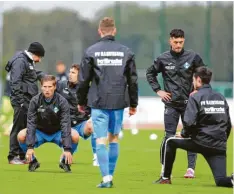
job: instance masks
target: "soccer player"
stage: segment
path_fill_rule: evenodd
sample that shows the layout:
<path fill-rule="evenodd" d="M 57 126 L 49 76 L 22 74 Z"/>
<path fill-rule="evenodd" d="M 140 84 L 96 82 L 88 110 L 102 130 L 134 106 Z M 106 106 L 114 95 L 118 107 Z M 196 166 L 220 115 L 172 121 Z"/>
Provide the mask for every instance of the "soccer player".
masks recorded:
<path fill-rule="evenodd" d="M 129 106 L 129 100 L 130 102 L 129 115 L 134 115 L 137 110 L 136 108 L 138 104 L 138 91 L 137 74 L 134 53 L 127 47 L 115 41 L 116 28 L 114 19 L 108 17 L 104 17 L 99 24 L 98 32 L 101 37 L 99 41 L 87 49 L 82 59 L 79 75 L 79 83 L 78 94 L 79 110 L 83 111 L 86 104 L 87 94 L 88 96 L 88 106 L 91 107 L 91 114 L 94 130 L 94 134 L 96 138 L 97 147 L 96 151 L 101 173 L 103 180 L 97 187 L 100 188 L 109 188 L 113 186 L 113 177 L 119 153 L 118 135 L 121 130 L 123 119 L 124 108 Z M 109 154 L 106 147 L 107 140 L 109 141 Z"/>
<path fill-rule="evenodd" d="M 17 140 L 17 135 L 22 129 L 26 128 L 27 118 L 27 112 L 30 100 L 32 99 L 32 97 L 38 94 L 38 90 L 37 81 L 41 79 L 44 75 L 41 71 L 36 71 L 35 66 L 36 63 L 40 62 L 42 57 L 44 57 L 45 53 L 44 47 L 38 42 L 32 42 L 27 50 L 18 52 L 13 56 L 11 60 L 9 60 L 5 68 L 8 73 L 10 73 L 10 92 L 11 90 L 10 98 L 11 104 L 14 110 L 13 122 L 13 126 L 10 135 L 10 148 L 8 156 L 8 160 L 9 164 L 25 164 L 25 155 L 21 149 Z"/>
<path fill-rule="evenodd" d="M 162 54 L 156 59 L 154 61 L 153 65 L 147 69 L 146 75 L 148 82 L 152 88 L 162 99 L 165 105 L 164 119 L 165 131 L 165 136 L 162 142 L 160 152 L 160 158 L 163 170 L 164 159 L 164 155 L 165 143 L 168 138 L 175 135 L 179 120 L 180 116 L 183 124 L 184 124 L 184 113 L 190 93 L 193 91 L 192 78 L 194 72 L 197 67 L 204 66 L 203 62 L 201 58 L 198 54 L 191 50 L 185 50 L 184 47 L 185 38 L 184 31 L 180 29 L 173 29 L 170 33 L 170 38 L 169 42 L 171 47 L 170 51 L 167 51 Z M 183 176 L 186 178 L 195 178 L 195 172 L 194 172 L 196 161 L 196 154 L 188 152 L 188 168 L 186 174 Z M 160 72 L 162 74 L 164 85 L 164 92 L 161 88 L 160 84 L 158 83 L 157 76 Z"/>
<path fill-rule="evenodd" d="M 59 165 L 65 172 L 71 172 L 70 165 L 72 162 L 72 155 L 77 146 L 79 138 L 79 134 L 74 130 L 71 131 L 70 110 L 69 105 L 66 99 L 59 94 L 55 92 L 56 88 L 56 78 L 51 75 L 47 75 L 41 79 L 41 90 L 43 91 L 31 99 L 28 112 L 27 123 L 27 129 L 22 130 L 18 135 L 18 140 L 22 149 L 26 153 L 26 157 L 29 163 L 28 171 L 32 172 L 41 166 L 35 156 L 34 148 L 36 148 L 47 142 L 55 143 L 55 144 L 64 149 L 63 158 Z"/>
<path fill-rule="evenodd" d="M 91 139 L 93 151 L 94 154 L 93 163 L 94 167 L 99 165 L 97 160 L 96 153 L 96 138 L 92 135 L 93 133 L 93 129 L 92 122 L 90 118 L 90 108 L 86 107 L 85 112 L 79 112 L 78 109 L 78 102 L 76 92 L 79 86 L 78 80 L 79 70 L 79 65 L 77 64 L 73 64 L 70 69 L 69 74 L 69 80 L 67 81 L 61 81 L 57 82 L 57 92 L 63 96 L 68 101 L 70 108 L 71 125 L 73 129 L 75 129 L 79 134 L 79 136 L 86 140 L 91 136 L 93 137 Z"/>
<path fill-rule="evenodd" d="M 164 171 L 163 176 L 155 183 L 164 184 L 171 184 L 170 177 L 176 154 L 176 149 L 178 148 L 197 153 L 201 153 L 205 158 L 211 169 L 217 186 L 226 187 L 233 187 L 233 174 L 230 178 L 226 176 L 226 155 L 227 141 L 232 127 L 229 112 L 229 107 L 224 97 L 220 93 L 214 92 L 209 84 L 213 73 L 205 67 L 200 67 L 194 72 L 193 80 L 194 88 L 198 91 L 189 98 L 184 117 L 184 134 L 181 135 L 186 138 L 171 137 L 167 139 L 165 146 L 165 152 Z"/>

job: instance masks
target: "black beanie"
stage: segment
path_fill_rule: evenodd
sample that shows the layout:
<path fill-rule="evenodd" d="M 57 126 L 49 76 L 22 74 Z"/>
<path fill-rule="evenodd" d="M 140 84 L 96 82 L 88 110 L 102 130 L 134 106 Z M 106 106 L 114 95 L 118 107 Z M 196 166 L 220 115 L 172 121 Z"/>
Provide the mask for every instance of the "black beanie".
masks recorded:
<path fill-rule="evenodd" d="M 32 43 L 31 43 L 28 49 L 28 52 L 30 52 L 38 56 L 43 57 L 44 57 L 45 53 L 44 47 L 38 42 L 34 42 Z"/>

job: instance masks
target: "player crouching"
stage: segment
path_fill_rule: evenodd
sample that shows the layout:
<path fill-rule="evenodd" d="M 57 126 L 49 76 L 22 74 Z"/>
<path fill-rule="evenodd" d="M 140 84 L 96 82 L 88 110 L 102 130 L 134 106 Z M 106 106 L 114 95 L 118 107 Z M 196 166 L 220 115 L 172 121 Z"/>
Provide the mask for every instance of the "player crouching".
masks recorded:
<path fill-rule="evenodd" d="M 71 129 L 70 116 L 70 111 L 68 103 L 66 99 L 56 92 L 56 81 L 54 76 L 50 75 L 46 75 L 41 81 L 41 88 L 42 92 L 35 96 L 30 102 L 28 113 L 27 122 L 27 129 L 22 130 L 18 135 L 18 140 L 22 150 L 26 153 L 26 157 L 29 163 L 28 171 L 32 172 L 41 166 L 40 165 L 36 158 L 34 149 L 40 146 L 45 143 L 51 142 L 56 144 L 64 149 L 63 158 L 59 165 L 65 172 L 71 172 L 70 166 L 72 162 L 72 155 L 76 149 L 79 139 L 79 135 L 76 131 Z"/>

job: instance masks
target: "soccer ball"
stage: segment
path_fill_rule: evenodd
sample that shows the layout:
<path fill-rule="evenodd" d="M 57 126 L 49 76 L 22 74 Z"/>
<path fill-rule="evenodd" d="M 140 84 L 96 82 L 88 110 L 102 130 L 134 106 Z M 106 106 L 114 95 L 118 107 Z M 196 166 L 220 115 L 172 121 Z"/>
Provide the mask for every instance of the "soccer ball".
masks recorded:
<path fill-rule="evenodd" d="M 151 134 L 149 138 L 151 139 L 149 140 L 155 140 L 159 137 L 157 135 L 153 133 L 154 134 Z"/>
<path fill-rule="evenodd" d="M 133 128 L 131 131 L 132 135 L 137 135 L 139 131 L 137 128 Z"/>

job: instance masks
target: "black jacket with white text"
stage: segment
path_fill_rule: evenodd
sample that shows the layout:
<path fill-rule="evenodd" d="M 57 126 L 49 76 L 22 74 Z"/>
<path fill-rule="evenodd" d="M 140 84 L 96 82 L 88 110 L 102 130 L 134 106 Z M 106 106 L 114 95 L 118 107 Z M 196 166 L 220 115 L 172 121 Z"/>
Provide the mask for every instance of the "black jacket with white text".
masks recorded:
<path fill-rule="evenodd" d="M 78 100 L 80 105 L 84 105 L 88 94 L 88 106 L 92 108 L 105 109 L 122 109 L 129 106 L 132 107 L 137 107 L 138 103 L 138 85 L 137 80 L 138 78 L 136 69 L 134 53 L 127 47 L 121 44 L 116 42 L 113 36 L 105 36 L 96 43 L 87 49 L 84 55 L 80 66 L 79 77 Z"/>
<path fill-rule="evenodd" d="M 191 136 L 192 140 L 196 143 L 203 146 L 220 150 L 226 150 L 226 143 L 230 133 L 232 126 L 229 113 L 229 107 L 225 98 L 219 93 L 213 91 L 210 85 L 206 84 L 201 88 L 194 94 L 189 98 L 184 117 L 184 128 L 185 136 Z"/>

